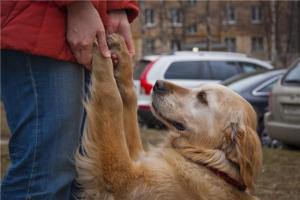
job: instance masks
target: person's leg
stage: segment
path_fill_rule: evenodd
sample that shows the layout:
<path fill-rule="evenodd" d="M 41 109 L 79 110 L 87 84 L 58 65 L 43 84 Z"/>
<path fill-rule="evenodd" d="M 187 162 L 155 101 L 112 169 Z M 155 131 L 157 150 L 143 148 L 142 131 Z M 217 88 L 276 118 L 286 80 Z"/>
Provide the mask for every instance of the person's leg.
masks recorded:
<path fill-rule="evenodd" d="M 83 108 L 82 101 L 84 93 L 84 69 L 77 64 L 59 61 L 44 57 L 29 55 L 15 51 L 1 50 L 1 90 L 2 98 L 7 113 L 8 123 L 12 133 L 9 144 L 9 148 L 11 163 L 6 175 L 1 184 L 1 199 L 7 199 L 11 200 L 18 199 L 69 199 L 71 195 L 71 184 L 75 177 L 74 154 L 79 143 L 80 134 L 83 118 Z"/>
<path fill-rule="evenodd" d="M 84 101 L 88 100 L 90 93 L 89 89 L 91 80 L 91 75 L 90 71 L 86 70 L 85 71 L 85 79 L 84 96 Z M 81 188 L 77 181 L 75 179 L 72 184 L 71 191 L 71 193 L 70 200 L 77 200 L 79 199 L 78 196 L 80 192 Z M 81 127 L 80 142 L 82 139 L 83 133 L 85 129 L 86 121 L 86 116 L 87 118 L 86 111 L 87 110 L 84 110 L 83 117 L 83 122 Z M 79 152 L 81 152 L 81 142 L 78 149 Z"/>

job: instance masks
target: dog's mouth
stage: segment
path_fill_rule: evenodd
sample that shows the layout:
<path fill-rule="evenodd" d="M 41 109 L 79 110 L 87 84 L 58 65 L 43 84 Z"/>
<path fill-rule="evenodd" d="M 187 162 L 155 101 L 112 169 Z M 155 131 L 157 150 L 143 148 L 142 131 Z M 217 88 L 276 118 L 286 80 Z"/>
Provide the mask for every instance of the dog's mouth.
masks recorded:
<path fill-rule="evenodd" d="M 162 121 L 166 123 L 167 126 L 171 126 L 170 125 L 176 129 L 176 130 L 181 131 L 185 131 L 186 129 L 185 125 L 182 123 L 175 120 L 170 119 L 166 117 L 162 114 L 159 111 L 155 105 L 155 104 L 152 103 L 152 107 L 155 114 L 161 119 L 162 119 Z"/>

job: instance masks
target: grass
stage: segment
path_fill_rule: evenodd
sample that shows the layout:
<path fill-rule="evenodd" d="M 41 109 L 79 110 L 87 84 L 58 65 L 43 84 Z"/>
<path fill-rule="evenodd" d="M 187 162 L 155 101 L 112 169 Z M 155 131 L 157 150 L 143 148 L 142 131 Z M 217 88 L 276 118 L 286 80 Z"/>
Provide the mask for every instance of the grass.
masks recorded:
<path fill-rule="evenodd" d="M 264 148 L 263 151 L 264 158 L 263 165 L 263 169 L 262 173 L 258 179 L 257 184 L 256 194 L 260 199 L 265 200 L 298 200 L 300 196 L 300 151 L 296 151 L 280 149 L 270 149 Z M 142 129 L 141 131 L 144 144 L 146 149 L 152 146 L 154 146 L 161 142 L 167 133 L 167 132 L 163 130 L 147 129 Z M 3 177 L 5 171 L 9 163 L 7 145 L 1 142 L 1 177 Z M 9 136 L 9 131 L 7 127 L 4 115 L 3 109 L 1 107 L 1 140 L 6 140 Z"/>
<path fill-rule="evenodd" d="M 261 199 L 272 200 L 270 199 L 287 200 L 298 200 L 300 196 L 300 152 L 296 151 L 275 149 L 263 149 L 264 156 L 263 165 L 263 170 L 261 175 L 258 180 L 257 185 L 257 194 Z"/>
<path fill-rule="evenodd" d="M 256 192 L 255 194 L 262 200 L 298 200 L 300 196 L 300 151 L 291 150 L 283 149 L 275 149 L 263 148 L 263 168 L 262 172 L 257 181 Z M 166 133 L 166 131 L 151 130 L 147 129 L 142 129 L 142 138 L 144 142 L 146 147 L 155 145 L 161 141 Z"/>

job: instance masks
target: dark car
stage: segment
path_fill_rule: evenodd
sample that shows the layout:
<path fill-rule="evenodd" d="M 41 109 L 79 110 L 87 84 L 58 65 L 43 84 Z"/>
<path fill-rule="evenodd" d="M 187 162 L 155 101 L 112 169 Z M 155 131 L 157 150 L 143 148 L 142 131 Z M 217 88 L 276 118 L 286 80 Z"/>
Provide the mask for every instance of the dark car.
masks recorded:
<path fill-rule="evenodd" d="M 257 114 L 258 124 L 257 131 L 260 136 L 264 128 L 263 120 L 264 114 L 267 110 L 268 106 L 268 98 L 270 93 L 273 86 L 281 77 L 287 70 L 281 69 L 277 69 L 279 70 L 260 71 L 252 73 L 248 73 L 236 76 L 226 80 L 221 84 L 227 86 L 237 92 L 251 104 L 255 110 Z"/>

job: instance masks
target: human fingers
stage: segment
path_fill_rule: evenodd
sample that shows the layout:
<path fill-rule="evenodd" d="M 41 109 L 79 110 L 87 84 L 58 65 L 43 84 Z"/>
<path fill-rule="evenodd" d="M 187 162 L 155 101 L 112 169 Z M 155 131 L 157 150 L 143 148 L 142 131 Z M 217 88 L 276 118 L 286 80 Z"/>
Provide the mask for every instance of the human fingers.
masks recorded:
<path fill-rule="evenodd" d="M 81 53 L 79 43 L 74 42 L 69 40 L 69 45 L 72 52 L 76 60 L 79 64 L 82 64 L 81 55 Z"/>
<path fill-rule="evenodd" d="M 107 44 L 105 31 L 98 31 L 96 37 L 97 35 L 97 38 L 99 49 L 103 56 L 105 57 L 109 57 L 109 58 L 111 57 L 111 53 L 109 49 Z"/>
<path fill-rule="evenodd" d="M 87 68 L 90 69 L 90 67 L 92 56 L 91 52 L 92 50 L 92 43 L 84 42 L 76 42 L 79 40 L 72 39 L 68 39 L 68 42 L 71 50 L 75 58 L 78 63 L 83 65 Z"/>
<path fill-rule="evenodd" d="M 89 68 L 90 68 L 92 60 L 92 50 L 93 44 L 91 43 L 86 43 L 81 46 L 80 53 L 80 63 L 84 65 Z"/>
<path fill-rule="evenodd" d="M 129 24 L 127 24 L 129 25 L 125 27 L 122 31 L 122 35 L 124 39 L 129 53 L 132 58 L 135 54 L 135 49 L 132 37 L 132 35 Z"/>

